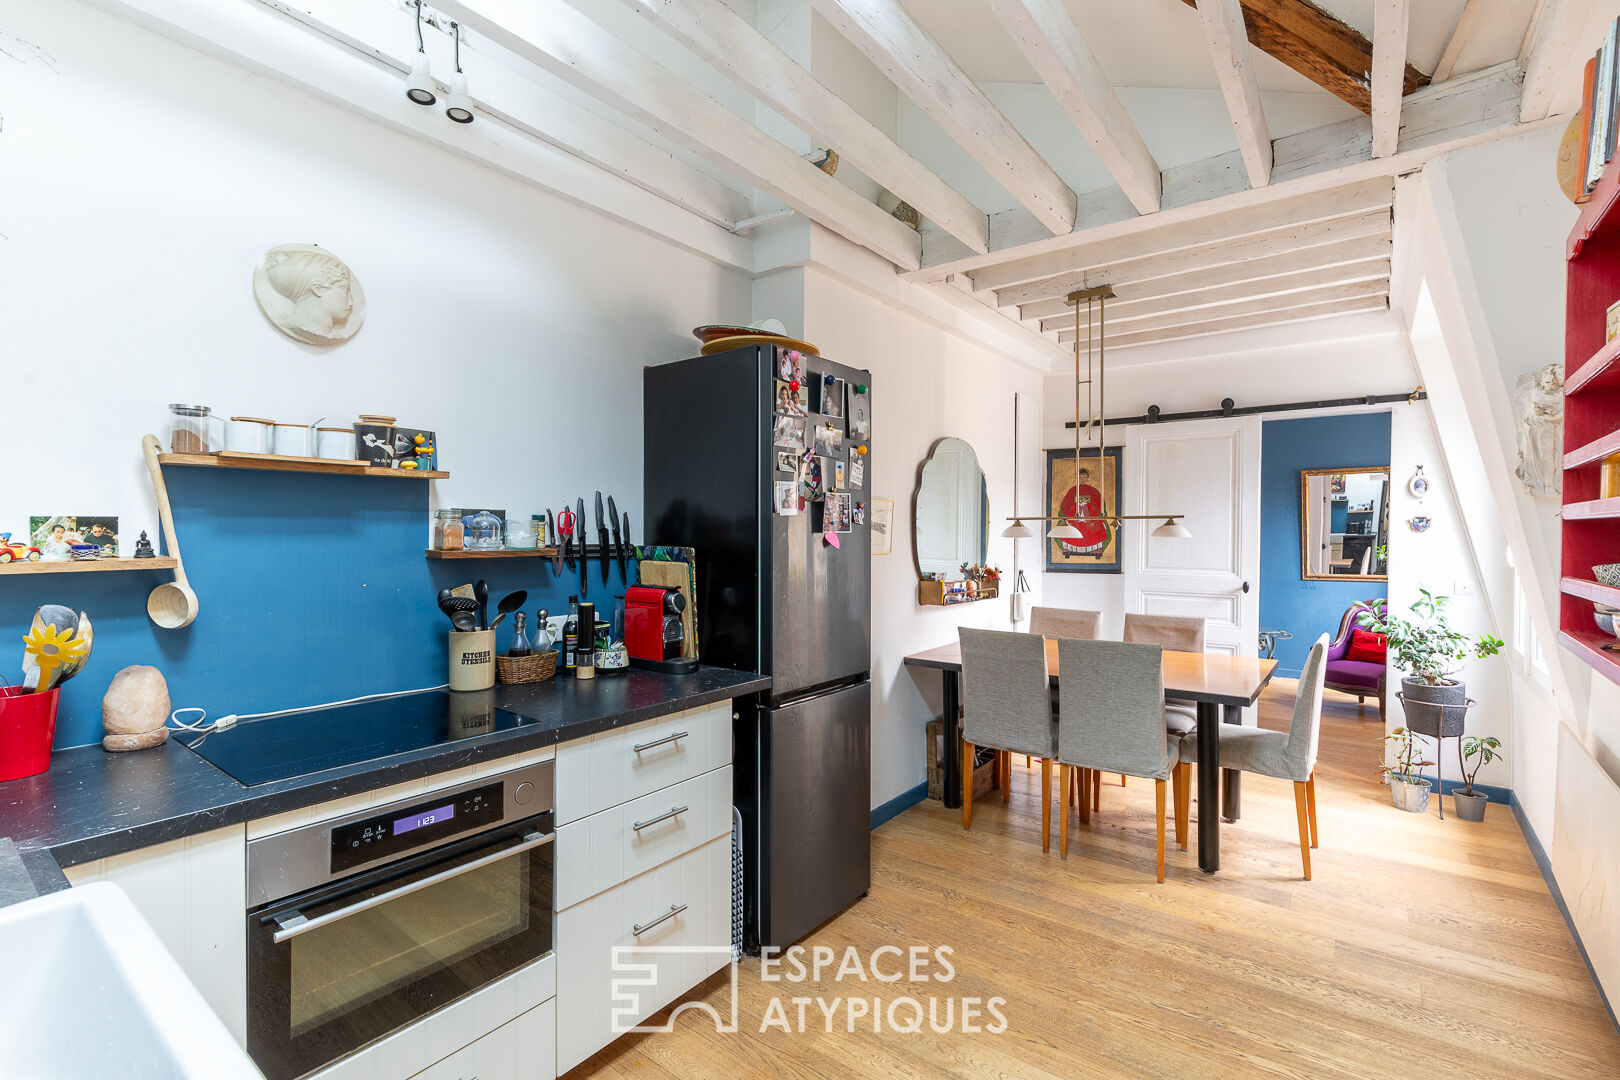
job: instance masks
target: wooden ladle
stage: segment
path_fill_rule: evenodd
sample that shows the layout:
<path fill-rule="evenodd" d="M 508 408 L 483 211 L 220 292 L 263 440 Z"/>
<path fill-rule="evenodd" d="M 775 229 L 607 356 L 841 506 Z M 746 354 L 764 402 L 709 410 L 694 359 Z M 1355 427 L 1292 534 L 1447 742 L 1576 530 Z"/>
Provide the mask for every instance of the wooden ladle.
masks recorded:
<path fill-rule="evenodd" d="M 190 625 L 198 614 L 199 602 L 186 577 L 177 542 L 167 490 L 159 461 L 160 444 L 155 436 L 148 434 L 141 441 L 155 492 L 165 544 L 169 553 L 175 560 L 175 582 L 158 585 L 149 595 L 147 605 L 149 616 L 157 626 L 167 629 L 177 629 Z"/>

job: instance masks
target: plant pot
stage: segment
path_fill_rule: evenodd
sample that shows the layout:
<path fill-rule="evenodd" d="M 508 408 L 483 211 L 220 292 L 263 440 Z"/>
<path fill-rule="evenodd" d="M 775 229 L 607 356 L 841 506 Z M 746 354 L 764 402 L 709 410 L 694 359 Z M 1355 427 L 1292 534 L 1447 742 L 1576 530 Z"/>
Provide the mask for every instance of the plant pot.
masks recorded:
<path fill-rule="evenodd" d="M 1457 816 L 1465 821 L 1478 822 L 1483 821 L 1488 801 L 1488 797 L 1482 794 L 1468 794 L 1461 791 L 1453 792 L 1454 807 Z"/>
<path fill-rule="evenodd" d="M 1396 808 L 1415 813 L 1422 813 L 1426 811 L 1430 797 L 1431 783 L 1425 779 L 1410 781 L 1398 776 L 1391 776 L 1389 783 L 1393 804 Z"/>
<path fill-rule="evenodd" d="M 1402 682 L 1401 702 L 1408 730 L 1433 738 L 1462 737 L 1468 703 L 1465 686 L 1461 681 L 1448 680 L 1439 684 L 1429 684 L 1413 677 L 1403 677 Z"/>

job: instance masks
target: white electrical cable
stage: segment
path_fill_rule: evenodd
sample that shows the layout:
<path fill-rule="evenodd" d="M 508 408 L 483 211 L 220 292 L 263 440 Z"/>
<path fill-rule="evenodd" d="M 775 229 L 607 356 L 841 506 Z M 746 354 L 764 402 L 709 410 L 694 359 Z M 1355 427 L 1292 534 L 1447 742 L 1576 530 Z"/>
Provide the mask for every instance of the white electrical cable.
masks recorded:
<path fill-rule="evenodd" d="M 307 712 L 405 696 L 418 693 L 447 689 L 449 684 L 438 685 L 417 690 L 378 693 L 312 706 L 301 707 L 254 714 L 228 714 L 211 722 L 207 720 L 207 711 L 200 707 L 183 707 L 174 709 L 167 720 L 175 726 L 170 730 L 199 734 L 197 739 L 184 745 L 196 748 L 209 734 L 229 729 L 244 720 L 253 720 Z M 197 718 L 189 722 L 181 719 L 181 714 L 197 713 Z"/>

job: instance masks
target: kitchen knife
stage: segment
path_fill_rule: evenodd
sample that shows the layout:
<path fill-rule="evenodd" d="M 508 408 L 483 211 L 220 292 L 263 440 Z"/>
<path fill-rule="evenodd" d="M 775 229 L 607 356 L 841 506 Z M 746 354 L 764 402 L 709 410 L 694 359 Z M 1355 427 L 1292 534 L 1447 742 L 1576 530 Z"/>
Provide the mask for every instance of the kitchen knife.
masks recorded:
<path fill-rule="evenodd" d="M 624 549 L 627 555 L 634 557 L 635 553 L 634 548 L 630 541 L 630 524 L 628 512 L 623 514 L 622 528 Z"/>
<path fill-rule="evenodd" d="M 609 538 L 609 529 L 605 526 L 602 494 L 599 489 L 595 495 L 595 517 L 599 542 L 602 584 L 607 585 L 609 578 L 609 561 L 610 557 Z"/>
<path fill-rule="evenodd" d="M 577 512 L 575 520 L 575 532 L 579 539 L 580 555 L 579 559 L 580 595 L 582 599 L 588 595 L 588 582 L 587 567 L 588 546 L 585 540 L 584 530 L 585 524 L 585 508 L 583 498 L 577 496 Z"/>
<path fill-rule="evenodd" d="M 622 584 L 627 586 L 626 556 L 623 537 L 620 530 L 620 520 L 613 496 L 608 497 L 608 519 L 612 529 L 614 553 L 617 561 Z"/>
<path fill-rule="evenodd" d="M 572 513 L 566 509 L 566 503 L 564 510 L 554 516 L 558 533 L 562 537 L 561 550 L 561 557 L 570 572 L 574 569 L 574 563 L 572 551 L 573 528 L 572 521 Z"/>

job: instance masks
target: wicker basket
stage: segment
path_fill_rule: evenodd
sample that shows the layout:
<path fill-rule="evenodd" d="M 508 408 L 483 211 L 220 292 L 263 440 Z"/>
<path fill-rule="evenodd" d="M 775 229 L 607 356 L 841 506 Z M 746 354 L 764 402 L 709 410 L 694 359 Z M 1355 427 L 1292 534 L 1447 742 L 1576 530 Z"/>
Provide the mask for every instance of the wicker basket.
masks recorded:
<path fill-rule="evenodd" d="M 524 657 L 496 656 L 498 682 L 506 684 L 525 684 L 542 682 L 552 678 L 555 673 L 558 653 L 555 649 L 547 649 Z"/>

